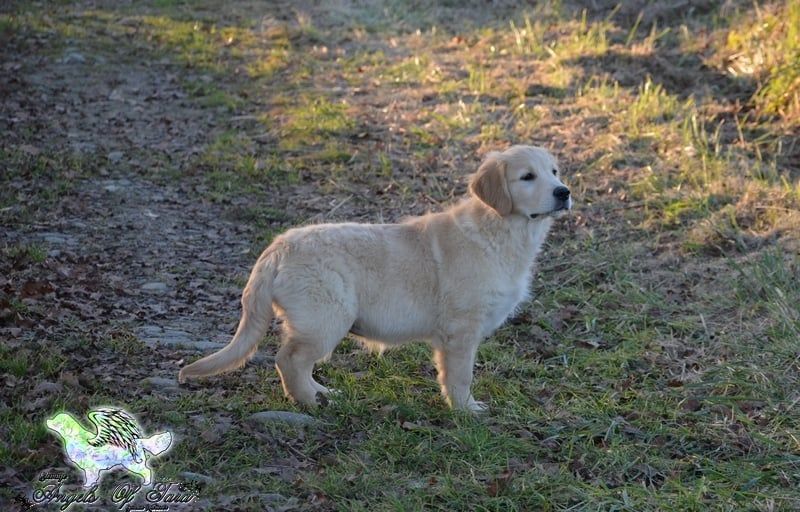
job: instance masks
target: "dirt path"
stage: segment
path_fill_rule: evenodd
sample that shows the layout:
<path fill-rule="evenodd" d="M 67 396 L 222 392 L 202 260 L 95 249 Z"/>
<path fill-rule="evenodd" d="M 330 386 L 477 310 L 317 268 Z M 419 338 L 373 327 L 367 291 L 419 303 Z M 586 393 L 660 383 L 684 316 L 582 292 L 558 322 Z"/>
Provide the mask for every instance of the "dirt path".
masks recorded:
<path fill-rule="evenodd" d="M 92 403 L 97 395 L 113 395 L 114 404 L 154 398 L 162 403 L 185 391 L 171 387 L 183 359 L 226 344 L 238 320 L 241 287 L 253 260 L 254 229 L 245 223 L 228 220 L 231 208 L 206 200 L 202 179 L 185 173 L 218 121 L 219 112 L 201 107 L 189 100 L 174 72 L 176 66 L 166 61 L 142 64 L 121 53 L 118 57 L 86 48 L 67 48 L 52 55 L 10 55 L 21 67 L 4 85 L 3 109 L 10 148 L 24 140 L 22 160 L 9 184 L 20 200 L 4 210 L 1 246 L 28 249 L 1 261 L 0 333 L 6 358 L 13 354 L 40 375 L 34 380 L 5 373 L 3 379 L 27 415 L 40 416 L 59 404 L 75 409 Z M 8 468 L 4 480 L 11 488 L 28 489 L 30 479 Z M 41 461 L 61 461 L 51 445 L 40 453 Z M 143 382 L 156 382 L 151 390 Z"/>
<path fill-rule="evenodd" d="M 24 120 L 13 124 L 17 132 L 36 126 L 41 146 L 28 144 L 31 154 L 52 150 L 62 154 L 72 151 L 99 168 L 99 176 L 83 177 L 76 168 L 54 178 L 70 191 L 54 199 L 54 207 L 36 218 L 36 222 L 21 229 L 14 225 L 4 233 L 5 244 L 40 244 L 48 249 L 45 274 L 34 268 L 29 280 L 47 281 L 54 291 L 39 304 L 58 317 L 62 308 L 77 307 L 79 320 L 93 320 L 100 332 L 90 333 L 100 337 L 104 325 L 126 326 L 147 343 L 225 343 L 236 315 L 240 285 L 235 284 L 250 263 L 251 227 L 225 220 L 219 205 L 197 198 L 197 181 L 184 176 L 175 185 L 162 178 L 157 184 L 142 177 L 161 157 L 180 165 L 190 159 L 215 123 L 213 113 L 196 107 L 187 98 L 168 64 L 140 66 L 69 49 L 58 55 L 39 59 L 32 74 L 21 74 L 4 102 L 9 112 Z M 77 303 L 73 290 L 86 287 L 85 302 Z M 42 177 L 54 179 L 45 167 Z"/>
<path fill-rule="evenodd" d="M 219 120 L 220 112 L 199 106 L 188 97 L 168 60 L 143 63 L 126 55 L 69 47 L 45 54 L 32 46 L 4 54 L 4 68 L 16 71 L 2 82 L 4 147 L 23 147 L 8 183 L 18 200 L 3 210 L 0 247 L 23 249 L 0 259 L 0 336 L 4 355 L 37 370 L 36 380 L 3 372 L 3 381 L 20 410 L 37 417 L 55 407 L 81 408 L 110 393 L 117 404 L 152 398 L 163 403 L 186 391 L 171 387 L 183 359 L 226 344 L 238 320 L 241 286 L 253 261 L 254 228 L 229 218 L 231 209 L 205 199 L 202 179 L 185 174 Z M 6 487 L 26 494 L 31 476 L 17 473 L 17 468 L 4 468 L 1 478 Z M 38 464 L 62 465 L 54 444 L 39 451 Z M 4 425 L 2 438 L 14 436 Z"/>

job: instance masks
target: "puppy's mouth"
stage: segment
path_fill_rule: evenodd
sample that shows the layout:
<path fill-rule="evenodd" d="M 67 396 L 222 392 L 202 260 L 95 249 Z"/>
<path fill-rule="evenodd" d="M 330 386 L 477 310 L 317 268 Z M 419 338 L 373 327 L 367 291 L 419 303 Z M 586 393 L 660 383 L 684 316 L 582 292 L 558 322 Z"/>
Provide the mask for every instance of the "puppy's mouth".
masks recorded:
<path fill-rule="evenodd" d="M 535 213 L 528 215 L 532 219 L 537 219 L 547 217 L 559 217 L 567 213 L 571 208 L 566 205 L 561 206 L 548 212 L 540 213 Z"/>

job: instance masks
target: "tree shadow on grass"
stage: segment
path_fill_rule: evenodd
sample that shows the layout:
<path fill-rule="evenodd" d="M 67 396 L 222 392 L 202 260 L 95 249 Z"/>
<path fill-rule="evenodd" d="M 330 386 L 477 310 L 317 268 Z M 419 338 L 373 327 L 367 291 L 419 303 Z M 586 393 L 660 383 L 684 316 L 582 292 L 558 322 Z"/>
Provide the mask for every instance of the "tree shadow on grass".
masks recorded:
<path fill-rule="evenodd" d="M 567 63 L 582 67 L 587 75 L 597 76 L 606 74 L 621 86 L 630 88 L 637 87 L 648 78 L 655 84 L 660 85 L 665 91 L 684 100 L 692 96 L 697 98 L 710 97 L 716 101 L 745 103 L 756 92 L 756 85 L 753 81 L 730 76 L 706 65 L 698 54 L 683 54 L 667 49 L 657 49 L 652 54 L 636 55 L 615 51 L 610 51 L 598 57 L 579 57 Z"/>
<path fill-rule="evenodd" d="M 728 73 L 708 62 L 714 50 L 706 37 L 715 31 L 731 28 L 739 21 L 757 19 L 759 7 L 751 2 L 740 0 L 670 0 L 663 2 L 640 0 L 620 3 L 614 0 L 596 0 L 589 3 L 577 2 L 574 7 L 576 11 L 585 8 L 589 20 L 609 20 L 623 30 L 628 43 L 641 44 L 654 33 L 667 35 L 654 44 L 652 52 L 640 55 L 615 49 L 595 58 L 577 58 L 570 63 L 584 69 L 586 73 L 608 76 L 624 87 L 633 87 L 648 79 L 668 93 L 682 99 L 694 98 L 704 105 L 717 122 L 725 121 L 720 140 L 725 143 L 734 143 L 740 138 L 749 141 L 771 141 L 768 146 L 758 150 L 773 154 L 776 166 L 787 171 L 792 181 L 800 175 L 800 134 L 786 132 L 779 120 L 765 115 L 757 109 L 754 99 L 761 85 L 755 78 Z M 694 40 L 703 43 L 688 50 L 682 44 L 679 34 L 692 35 Z"/>

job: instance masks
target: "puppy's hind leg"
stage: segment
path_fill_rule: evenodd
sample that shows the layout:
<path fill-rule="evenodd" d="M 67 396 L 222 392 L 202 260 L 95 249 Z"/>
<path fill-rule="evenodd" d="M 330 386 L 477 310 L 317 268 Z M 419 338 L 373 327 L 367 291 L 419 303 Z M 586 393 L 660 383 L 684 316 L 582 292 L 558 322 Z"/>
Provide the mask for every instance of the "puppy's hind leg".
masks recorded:
<path fill-rule="evenodd" d="M 276 358 L 276 366 L 281 379 L 284 392 L 290 399 L 309 405 L 317 405 L 316 393 L 328 394 L 330 390 L 314 380 L 312 374 L 315 362 L 325 359 L 329 356 L 347 332 L 347 327 L 343 326 L 337 329 L 331 329 L 331 325 L 320 327 L 312 331 L 301 332 L 289 323 L 286 327 L 286 339 Z"/>

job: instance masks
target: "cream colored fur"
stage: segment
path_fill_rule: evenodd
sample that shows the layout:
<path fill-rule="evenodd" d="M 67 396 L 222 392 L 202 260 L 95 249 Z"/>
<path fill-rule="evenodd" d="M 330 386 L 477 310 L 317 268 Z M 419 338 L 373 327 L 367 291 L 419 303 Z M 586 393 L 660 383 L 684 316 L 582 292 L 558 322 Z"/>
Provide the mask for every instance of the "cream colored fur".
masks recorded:
<path fill-rule="evenodd" d="M 551 226 L 553 216 L 571 207 L 571 199 L 559 200 L 552 191 L 564 185 L 554 173 L 558 164 L 543 148 L 515 146 L 501 153 L 490 153 L 470 182 L 470 195 L 448 210 L 409 219 L 399 224 L 322 224 L 293 229 L 276 238 L 258 259 L 242 296 L 243 313 L 236 334 L 227 347 L 181 369 L 178 380 L 212 375 L 241 366 L 251 357 L 267 330 L 273 313 L 282 317 L 285 340 L 275 359 L 286 396 L 303 403 L 316 404 L 316 394 L 330 391 L 312 378 L 313 364 L 329 356 L 343 337 L 350 332 L 377 349 L 421 339 L 431 344 L 443 395 L 453 407 L 479 411 L 486 407 L 474 399 L 470 390 L 476 351 L 481 340 L 492 333 L 527 298 L 535 260 Z"/>

